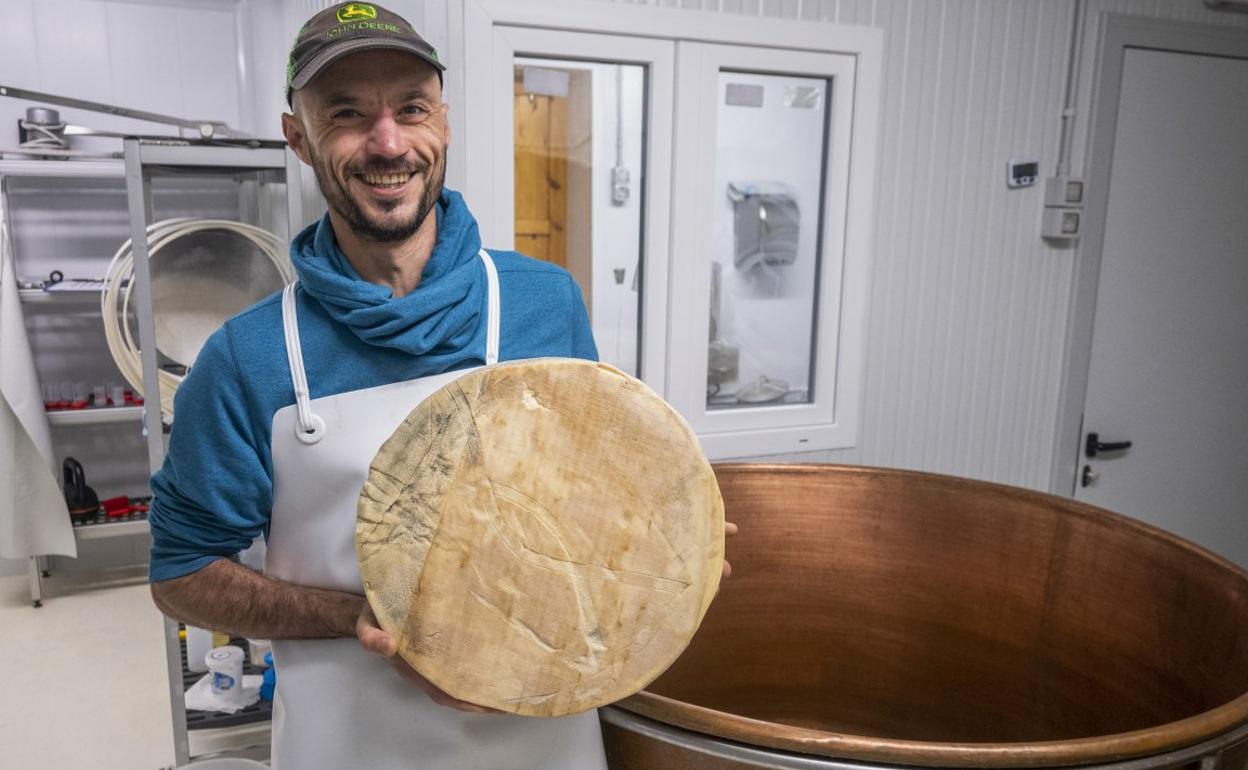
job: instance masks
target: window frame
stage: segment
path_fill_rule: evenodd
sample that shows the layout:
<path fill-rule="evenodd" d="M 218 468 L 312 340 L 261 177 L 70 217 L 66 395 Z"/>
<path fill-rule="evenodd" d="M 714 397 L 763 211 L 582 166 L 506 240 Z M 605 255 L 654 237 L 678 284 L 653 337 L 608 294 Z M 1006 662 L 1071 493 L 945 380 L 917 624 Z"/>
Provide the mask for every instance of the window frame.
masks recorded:
<path fill-rule="evenodd" d="M 509 249 L 513 242 L 514 173 L 511 154 L 511 60 L 515 55 L 564 56 L 647 64 L 647 151 L 641 356 L 641 377 L 687 418 L 712 460 L 856 446 L 865 376 L 866 318 L 872 236 L 883 42 L 882 29 L 576 0 L 453 0 L 448 17 L 450 67 L 446 79 L 453 134 L 467 150 L 451 154 L 447 178 L 462 189 L 481 223 L 485 243 Z M 710 183 L 692 146 L 694 111 L 704 112 L 706 57 L 725 53 L 730 46 L 745 46 L 758 55 L 752 62 L 734 61 L 728 69 L 833 78 L 828 167 L 825 186 L 813 399 L 811 404 L 707 410 L 705 400 L 710 263 L 699 256 L 697 222 L 707 221 L 711 198 L 701 193 Z M 571 49 L 535 50 L 543 34 L 580 40 Z M 674 52 L 668 88 L 656 52 L 665 46 Z M 836 62 L 831 67 L 803 62 Z"/>

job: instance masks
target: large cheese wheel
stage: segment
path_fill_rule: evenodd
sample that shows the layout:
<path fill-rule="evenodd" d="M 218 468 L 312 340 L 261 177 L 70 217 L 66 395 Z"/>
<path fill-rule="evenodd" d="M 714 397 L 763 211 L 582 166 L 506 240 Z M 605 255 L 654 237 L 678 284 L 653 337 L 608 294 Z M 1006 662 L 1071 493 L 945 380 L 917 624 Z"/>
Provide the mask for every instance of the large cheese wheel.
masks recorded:
<path fill-rule="evenodd" d="M 688 645 L 718 587 L 724 552 L 723 505 L 713 472 L 685 421 L 643 383 L 609 366 L 571 359 L 537 359 L 481 368 L 440 389 L 416 407 L 378 452 L 361 493 L 356 530 L 357 549 L 365 591 L 382 628 L 398 637 L 402 658 L 438 687 L 460 700 L 522 715 L 553 716 L 583 711 L 634 694 L 663 672 Z"/>

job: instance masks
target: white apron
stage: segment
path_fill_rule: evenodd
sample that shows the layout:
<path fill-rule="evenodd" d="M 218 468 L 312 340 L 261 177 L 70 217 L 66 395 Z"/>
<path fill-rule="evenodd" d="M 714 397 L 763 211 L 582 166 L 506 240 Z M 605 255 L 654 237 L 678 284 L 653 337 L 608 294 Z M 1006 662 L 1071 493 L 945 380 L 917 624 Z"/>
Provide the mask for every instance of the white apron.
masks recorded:
<path fill-rule="evenodd" d="M 424 692 L 401 679 L 381 657 L 364 651 L 354 637 L 333 639 L 273 641 L 273 651 L 278 679 L 273 724 L 273 767 L 277 770 L 533 770 L 606 770 L 597 711 L 551 719 L 462 712 L 435 704 Z M 372 458 L 410 411 L 438 388 L 468 373 L 468 369 L 310 400 L 299 340 L 293 284 L 283 295 L 283 318 L 287 350 L 297 402 L 275 413 L 272 432 L 274 498 L 266 563 L 267 574 L 295 583 L 363 594 L 354 541 L 357 501 Z M 498 273 L 485 250 L 480 251 L 490 285 L 486 364 L 497 362 L 499 335 Z"/>

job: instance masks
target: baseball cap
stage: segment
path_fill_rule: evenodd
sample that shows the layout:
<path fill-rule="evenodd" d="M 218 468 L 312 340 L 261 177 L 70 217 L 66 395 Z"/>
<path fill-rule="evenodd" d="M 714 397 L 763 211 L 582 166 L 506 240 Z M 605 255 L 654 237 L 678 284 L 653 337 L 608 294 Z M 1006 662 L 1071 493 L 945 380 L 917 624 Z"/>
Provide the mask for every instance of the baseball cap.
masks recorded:
<path fill-rule="evenodd" d="M 292 47 L 287 68 L 286 88 L 287 102 L 291 103 L 293 90 L 302 88 L 330 64 L 346 54 L 373 49 L 395 49 L 412 53 L 435 67 L 441 80 L 445 66 L 440 62 L 436 50 L 402 17 L 376 4 L 351 2 L 336 4 L 314 15 L 301 28 Z"/>

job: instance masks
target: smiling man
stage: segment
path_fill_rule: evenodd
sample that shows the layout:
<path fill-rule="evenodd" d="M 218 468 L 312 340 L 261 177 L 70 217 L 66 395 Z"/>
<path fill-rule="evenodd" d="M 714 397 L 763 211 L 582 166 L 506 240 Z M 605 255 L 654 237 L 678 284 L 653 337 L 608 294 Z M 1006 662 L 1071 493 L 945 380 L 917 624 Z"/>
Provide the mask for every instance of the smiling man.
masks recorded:
<path fill-rule="evenodd" d="M 153 597 L 163 612 L 191 624 L 273 641 L 278 674 L 272 765 L 280 770 L 396 769 L 591 770 L 605 767 L 596 713 L 537 720 L 490 712 L 441 692 L 395 656 L 396 640 L 379 628 L 365 601 L 353 544 L 357 498 L 375 452 L 417 403 L 470 369 L 500 360 L 550 356 L 597 358 L 579 289 L 564 270 L 511 252 L 485 251 L 463 198 L 443 186 L 450 135 L 438 56 L 407 22 L 377 5 L 347 2 L 318 13 L 302 27 L 290 56 L 287 81 L 291 112 L 281 118 L 291 148 L 313 168 L 330 209 L 323 219 L 294 237 L 290 252 L 299 282 L 228 321 L 206 344 L 177 395 L 175 424 L 165 465 L 153 478 L 151 579 Z M 230 559 L 263 534 L 269 550 L 263 575 Z"/>

